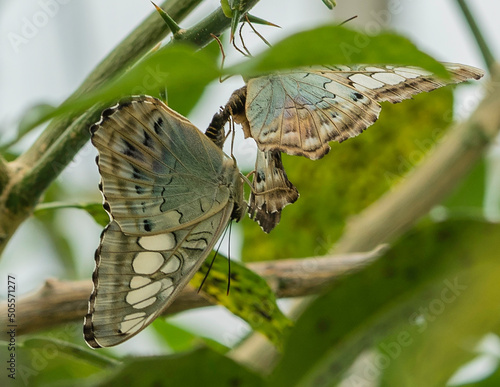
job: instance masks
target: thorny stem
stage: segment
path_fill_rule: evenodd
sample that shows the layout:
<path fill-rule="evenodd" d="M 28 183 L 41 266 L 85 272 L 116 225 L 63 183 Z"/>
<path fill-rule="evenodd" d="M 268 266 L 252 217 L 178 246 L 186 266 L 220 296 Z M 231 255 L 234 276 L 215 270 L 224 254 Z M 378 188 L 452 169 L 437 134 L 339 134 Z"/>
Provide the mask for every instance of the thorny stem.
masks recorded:
<path fill-rule="evenodd" d="M 465 0 L 456 0 L 476 40 L 488 69 L 492 70 L 491 69 L 493 65 L 496 61 L 484 37 Z"/>
<path fill-rule="evenodd" d="M 88 127 L 98 120 L 103 106 L 96 105 L 79 116 L 70 114 L 53 120 L 31 148 L 7 167 L 15 171 L 15 181 L 10 181 L 0 193 L 0 221 L 0 248 L 1 252 L 20 223 L 30 214 L 43 192 L 68 164 L 79 150 L 89 139 Z M 103 60 L 76 91 L 67 100 L 75 99 L 97 88 L 136 62 L 169 32 L 167 26 L 155 10 L 148 18 Z M 219 34 L 229 27 L 231 19 L 225 17 L 221 9 L 218 9 L 196 25 L 189 29 L 176 34 L 176 39 L 190 42 L 201 48 L 212 41 L 211 33 Z M 162 8 L 174 19 L 180 21 L 202 0 L 171 0 L 163 3 Z M 256 4 L 258 0 L 247 1 L 247 10 Z"/>

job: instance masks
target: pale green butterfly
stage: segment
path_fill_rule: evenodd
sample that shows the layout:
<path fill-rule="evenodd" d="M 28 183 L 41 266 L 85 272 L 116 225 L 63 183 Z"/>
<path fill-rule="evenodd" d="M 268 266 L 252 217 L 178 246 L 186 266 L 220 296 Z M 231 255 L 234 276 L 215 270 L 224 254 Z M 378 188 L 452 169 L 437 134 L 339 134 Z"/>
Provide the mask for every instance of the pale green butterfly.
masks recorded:
<path fill-rule="evenodd" d="M 400 102 L 422 92 L 427 92 L 446 85 L 481 78 L 484 74 L 482 70 L 469 66 L 458 64 L 444 63 L 450 74 L 450 80 L 439 79 L 428 71 L 416 67 L 387 65 L 366 65 L 306 68 L 276 73 L 250 79 L 245 87 L 234 92 L 246 101 L 244 107 L 233 109 L 236 122 L 242 124 L 246 137 L 253 137 L 261 151 L 279 150 L 291 155 L 302 155 L 312 159 L 320 159 L 330 150 L 329 141 L 341 142 L 362 132 L 376 121 L 381 109 L 379 102 L 386 101 L 394 103 Z"/>
<path fill-rule="evenodd" d="M 111 219 L 101 236 L 100 245 L 96 252 L 96 265 L 93 277 L 94 286 L 84 324 L 84 337 L 89 346 L 96 348 L 116 345 L 132 337 L 146 327 L 171 303 L 200 267 L 230 220 L 239 220 L 244 216 L 243 182 L 235 162 L 186 119 L 155 98 L 143 96 L 133 98 L 104 111 L 101 120 L 91 127 L 92 141 L 99 154 L 97 161 L 101 177 L 100 188 L 104 198 L 104 206 Z"/>
<path fill-rule="evenodd" d="M 279 221 L 282 208 L 296 200 L 298 195 L 291 195 L 290 187 L 295 188 L 287 178 L 281 162 L 277 162 L 280 153 L 269 154 L 265 152 L 284 152 L 291 155 L 302 155 L 311 159 L 320 159 L 330 150 L 329 141 L 341 142 L 362 132 L 376 121 L 381 109 L 379 102 L 386 101 L 394 103 L 400 102 L 422 92 L 427 92 L 446 85 L 481 78 L 484 74 L 482 70 L 467 65 L 444 63 L 451 76 L 448 80 L 439 79 L 430 72 L 416 67 L 391 65 L 321 66 L 286 71 L 249 79 L 246 86 L 234 92 L 224 109 L 230 111 L 236 123 L 241 123 L 246 136 L 254 139 L 259 149 L 256 162 L 253 192 L 249 203 L 250 215 L 265 222 L 265 231 L 270 231 Z M 260 182 L 272 179 L 271 187 Z M 274 195 L 264 195 L 269 189 L 273 189 Z M 285 176 L 277 180 L 273 175 Z"/>

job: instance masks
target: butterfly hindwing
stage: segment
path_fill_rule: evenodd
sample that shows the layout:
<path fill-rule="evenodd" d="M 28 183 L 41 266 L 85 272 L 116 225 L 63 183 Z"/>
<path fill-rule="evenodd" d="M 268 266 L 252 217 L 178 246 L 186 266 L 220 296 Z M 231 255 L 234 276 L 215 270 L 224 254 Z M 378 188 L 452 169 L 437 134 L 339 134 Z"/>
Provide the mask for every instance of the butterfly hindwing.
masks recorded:
<path fill-rule="evenodd" d="M 112 220 L 103 232 L 100 245 L 96 253 L 96 268 L 93 275 L 94 287 L 89 303 L 89 311 L 84 322 L 84 338 L 94 348 L 116 345 L 135 335 L 156 318 L 174 299 L 178 293 L 189 281 L 209 253 L 230 219 L 241 215 L 242 201 L 242 182 L 234 162 L 187 120 L 154 98 L 143 96 L 134 98 L 105 111 L 101 120 L 91 128 L 92 142 L 99 151 L 98 164 L 102 179 L 100 185 L 104 198 L 104 206 Z"/>
<path fill-rule="evenodd" d="M 252 183 L 252 191 L 249 202 L 249 216 L 257 222 L 267 234 L 279 223 L 282 209 L 287 205 L 295 202 L 298 198 L 299 194 L 295 186 L 289 181 L 283 166 L 281 158 L 281 152 L 277 151 L 270 151 L 264 152 L 257 149 L 257 155 L 254 175 Z"/>
<path fill-rule="evenodd" d="M 381 109 L 379 102 L 386 101 L 396 103 L 425 91 L 430 91 L 451 83 L 458 83 L 470 79 L 478 79 L 484 74 L 481 70 L 468 66 L 456 64 L 444 64 L 450 73 L 450 80 L 441 80 L 425 70 L 414 67 L 381 65 L 365 65 L 329 67 L 323 66 L 278 73 L 250 79 L 247 84 L 246 93 L 245 117 L 236 121 L 243 123 L 245 136 L 254 138 L 262 151 L 277 150 L 293 155 L 302 155 L 312 159 L 322 158 L 329 150 L 328 141 L 341 141 L 359 134 L 376 121 Z"/>
<path fill-rule="evenodd" d="M 221 234 L 229 219 L 231 212 L 228 207 L 223 210 L 192 226 L 167 233 L 141 237 L 124 234 L 116 222 L 111 222 L 103 232 L 100 248 L 96 251 L 96 269 L 94 275 L 94 289 L 89 304 L 89 313 L 86 318 L 84 328 L 85 341 L 93 348 L 113 346 L 129 339 L 148 325 L 170 304 L 199 268 Z"/>

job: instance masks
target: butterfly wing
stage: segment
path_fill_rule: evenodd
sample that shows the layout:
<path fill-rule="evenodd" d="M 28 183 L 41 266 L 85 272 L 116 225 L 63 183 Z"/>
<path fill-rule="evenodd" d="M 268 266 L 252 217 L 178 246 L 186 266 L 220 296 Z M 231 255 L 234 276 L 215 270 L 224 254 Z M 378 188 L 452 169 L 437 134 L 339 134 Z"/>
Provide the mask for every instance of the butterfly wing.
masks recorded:
<path fill-rule="evenodd" d="M 481 70 L 468 66 L 456 64 L 444 64 L 452 77 L 448 80 L 441 80 L 422 69 L 406 66 L 366 65 L 330 67 L 317 67 L 281 73 L 250 79 L 247 84 L 246 107 L 246 118 L 248 122 L 244 133 L 254 138 L 262 151 L 277 150 L 293 155 L 302 155 L 312 159 L 322 158 L 329 150 L 328 141 L 342 141 L 358 135 L 377 120 L 381 109 L 379 102 L 386 101 L 394 103 L 399 102 L 423 91 L 430 91 L 448 84 L 462 82 L 468 79 L 478 79 L 484 74 Z"/>
<path fill-rule="evenodd" d="M 101 177 L 101 188 L 105 201 L 105 207 L 124 232 L 137 235 L 147 233 L 182 228 L 200 220 L 200 216 L 220 211 L 227 203 L 230 193 L 228 187 L 220 184 L 223 167 L 223 153 L 186 119 L 166 106 L 159 100 L 149 97 L 140 97 L 104 111 L 102 121 L 93 126 L 92 142 L 99 152 L 98 164 Z"/>
<path fill-rule="evenodd" d="M 267 234 L 279 223 L 282 209 L 287 205 L 295 202 L 299 196 L 297 189 L 288 179 L 282 163 L 280 151 L 267 151 L 265 152 L 258 150 L 255 167 L 255 172 L 253 180 L 253 187 L 249 202 L 249 216 L 257 222 Z"/>
<path fill-rule="evenodd" d="M 157 100 L 149 97 L 140 97 L 105 111 L 102 120 L 92 128 L 92 141 L 99 151 L 98 163 L 102 179 L 100 186 L 105 200 L 104 206 L 112 220 L 103 232 L 100 245 L 96 253 L 96 267 L 93 277 L 94 287 L 89 303 L 89 310 L 84 323 L 84 338 L 92 348 L 114 346 L 135 335 L 149 324 L 169 305 L 194 274 L 211 250 L 232 215 L 235 204 L 234 191 L 242 190 L 240 178 L 232 160 L 225 158 L 222 152 L 187 120 Z"/>
<path fill-rule="evenodd" d="M 196 224 L 172 232 L 143 237 L 127 235 L 123 233 L 116 221 L 112 221 L 103 232 L 99 249 L 96 252 L 96 268 L 93 276 L 94 288 L 89 303 L 89 310 L 84 323 L 84 339 L 93 348 L 114 346 L 127 340 L 149 325 L 161 312 L 171 304 L 177 295 L 197 271 L 221 234 L 230 217 L 231 209 L 227 207 L 220 212 Z"/>

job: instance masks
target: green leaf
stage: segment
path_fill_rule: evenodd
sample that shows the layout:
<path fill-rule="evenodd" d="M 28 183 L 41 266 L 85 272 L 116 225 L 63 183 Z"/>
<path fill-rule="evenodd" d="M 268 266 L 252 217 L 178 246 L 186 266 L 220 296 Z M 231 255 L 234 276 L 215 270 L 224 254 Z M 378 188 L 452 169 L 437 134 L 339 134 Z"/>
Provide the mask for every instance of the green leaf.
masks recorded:
<path fill-rule="evenodd" d="M 403 180 L 406 174 L 412 170 L 438 142 L 443 131 L 449 124 L 446 112 L 452 112 L 452 91 L 448 88 L 416 96 L 414 99 L 395 105 L 384 102 L 379 120 L 358 137 L 347 140 L 341 144 L 331 142 L 332 150 L 323 159 L 313 161 L 302 157 L 283 156 L 283 163 L 291 182 L 295 184 L 301 194 L 299 200 L 283 210 L 281 222 L 269 235 L 263 233 L 256 223 L 247 219 L 243 222 L 244 234 L 243 260 L 267 260 L 283 258 L 318 256 L 327 253 L 341 234 L 345 223 L 349 216 L 357 214 L 380 197 L 393 186 Z"/>
<path fill-rule="evenodd" d="M 333 0 L 322 0 L 325 5 L 330 9 L 332 9 L 336 6 L 336 2 Z"/>
<path fill-rule="evenodd" d="M 241 74 L 247 77 L 255 76 L 280 70 L 304 66 L 366 63 L 371 64 L 394 64 L 419 66 L 444 78 L 450 78 L 443 65 L 419 50 L 408 39 L 394 33 L 384 32 L 372 36 L 340 26 L 325 26 L 298 33 L 277 43 L 271 48 L 256 56 L 244 62 L 226 69 L 227 74 Z"/>
<path fill-rule="evenodd" d="M 100 374 L 111 367 L 116 366 L 118 362 L 110 358 L 103 356 L 99 352 L 89 350 L 57 339 L 41 338 L 33 338 L 17 343 L 15 351 L 9 351 L 7 343 L 0 341 L 0 348 L 4 354 L 15 353 L 16 365 L 16 380 L 25 385 L 33 386 L 66 385 L 74 385 L 75 380 L 89 377 L 93 375 Z"/>
<path fill-rule="evenodd" d="M 70 112 L 81 113 L 97 103 L 107 107 L 115 101 L 125 96 L 143 94 L 158 96 L 160 92 L 166 85 L 168 89 L 169 106 L 184 115 L 191 108 L 198 99 L 207 84 L 213 80 L 219 77 L 220 73 L 216 62 L 211 54 L 204 50 L 198 51 L 192 46 L 184 44 L 175 44 L 166 46 L 152 53 L 125 73 L 116 77 L 99 89 L 67 102 L 58 107 L 31 124 L 31 126 L 35 126 L 49 119 Z"/>
<path fill-rule="evenodd" d="M 95 384 L 102 387 L 107 386 L 192 386 L 217 387 L 224 386 L 253 387 L 264 386 L 264 382 L 261 377 L 244 368 L 235 362 L 209 349 L 203 348 L 187 354 L 171 356 L 160 356 L 131 359 L 116 374 L 105 381 Z"/>
<path fill-rule="evenodd" d="M 96 222 L 100 225 L 104 227 L 109 223 L 109 216 L 103 208 L 102 204 L 98 203 L 75 203 L 53 202 L 49 202 L 47 203 L 43 203 L 37 206 L 34 212 L 35 215 L 39 215 L 46 211 L 50 211 L 70 208 L 75 209 L 80 209 L 86 211 L 89 215 L 93 217 Z"/>
<path fill-rule="evenodd" d="M 230 5 L 228 0 L 221 0 L 220 2 L 222 11 L 227 18 L 232 18 L 233 15 L 231 5 Z"/>
<path fill-rule="evenodd" d="M 204 344 L 210 348 L 222 354 L 227 353 L 228 348 L 216 341 L 205 337 L 200 337 L 176 325 L 170 323 L 162 318 L 157 318 L 152 324 L 154 329 L 165 342 L 168 346 L 171 349 L 175 352 L 183 352 L 189 350 L 191 350 Z"/>
<path fill-rule="evenodd" d="M 287 341 L 283 358 L 271 376 L 272 386 L 305 385 L 333 385 L 340 380 L 356 358 L 364 351 L 372 349 L 385 338 L 385 362 L 378 360 L 370 363 L 375 369 L 375 376 L 389 367 L 384 386 L 425 386 L 444 385 L 453 372 L 471 356 L 468 347 L 500 322 L 500 311 L 495 306 L 500 294 L 500 266 L 491 252 L 500 250 L 500 226 L 483 222 L 462 222 L 431 224 L 427 222 L 397 242 L 386 255 L 357 273 L 336 282 L 328 292 L 314 301 L 298 320 Z M 418 324 L 421 313 L 426 324 Z M 368 372 L 366 367 L 361 367 L 361 372 Z"/>
<path fill-rule="evenodd" d="M 163 340 L 168 346 L 171 349 L 175 352 L 180 352 L 188 350 L 193 348 L 200 343 L 200 341 L 197 336 L 175 325 L 169 323 L 162 318 L 157 318 L 152 324 L 152 326 L 155 331 Z"/>
<path fill-rule="evenodd" d="M 71 240 L 63 233 L 60 224 L 56 215 L 53 211 L 35 211 L 34 214 L 36 219 L 40 224 L 41 231 L 52 245 L 56 253 L 55 257 L 64 269 L 64 273 L 63 278 L 76 279 L 77 273 L 77 259 L 72 248 Z M 54 182 L 46 193 L 44 198 L 50 200 L 57 197 L 63 197 L 66 192 L 63 186 L 61 186 L 58 182 Z"/>
<path fill-rule="evenodd" d="M 260 332 L 270 339 L 277 347 L 281 348 L 283 338 L 291 327 L 292 323 L 281 311 L 276 303 L 275 295 L 263 278 L 239 263 L 231 261 L 231 276 L 230 291 L 227 295 L 227 281 L 228 275 L 227 260 L 218 255 L 202 288 L 203 292 L 213 301 L 222 305 L 230 311 L 244 320 L 255 330 Z M 190 282 L 193 287 L 199 288 L 209 268 L 213 252 Z"/>
<path fill-rule="evenodd" d="M 56 108 L 48 104 L 38 104 L 29 108 L 25 111 L 23 116 L 19 123 L 17 134 L 13 139 L 7 142 L 0 145 L 0 151 L 4 152 L 13 145 L 19 141 L 35 127 L 33 124 L 39 121 L 43 117 L 51 112 Z"/>
<path fill-rule="evenodd" d="M 486 187 L 486 163 L 484 159 L 480 161 L 468 175 L 464 181 L 460 183 L 451 195 L 447 199 L 443 205 L 447 210 L 447 217 L 452 217 L 454 218 L 468 216 L 479 216 L 483 215 L 483 209 Z"/>
<path fill-rule="evenodd" d="M 384 373 L 382 381 L 383 386 L 418 386 L 445 385 L 452 375 L 462 366 L 473 358 L 476 345 L 483 337 L 497 327 L 500 321 L 500 312 L 498 308 L 498 300 L 500 296 L 500 267 L 497 254 L 491 254 L 500 250 L 500 231 L 498 225 L 458 222 L 457 226 L 463 229 L 447 230 L 445 247 L 440 255 L 434 259 L 455 260 L 461 267 L 454 271 L 448 272 L 442 286 L 435 288 L 428 300 L 415 308 L 409 320 L 414 322 L 415 316 L 420 315 L 423 321 L 415 330 L 411 344 L 394 359 Z M 425 363 L 416 359 L 426 359 Z M 403 323 L 400 329 L 407 328 Z"/>

